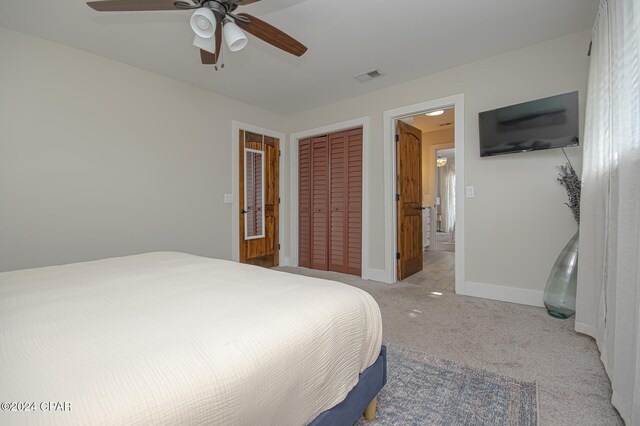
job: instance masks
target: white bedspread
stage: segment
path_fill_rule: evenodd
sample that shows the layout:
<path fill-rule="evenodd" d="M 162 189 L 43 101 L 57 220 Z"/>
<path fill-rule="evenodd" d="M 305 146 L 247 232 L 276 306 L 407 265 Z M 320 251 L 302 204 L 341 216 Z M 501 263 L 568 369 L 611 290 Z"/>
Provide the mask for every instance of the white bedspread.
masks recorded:
<path fill-rule="evenodd" d="M 175 425 L 303 425 L 341 401 L 357 382 L 359 374 L 376 360 L 380 350 L 382 329 L 379 308 L 370 295 L 349 285 L 180 253 L 161 252 L 46 268 L 0 273 L 0 402 L 36 402 L 36 412 L 0 412 L 0 424 L 37 424 L 120 425 L 124 424 Z M 41 402 L 71 402 L 71 412 L 43 413 Z"/>

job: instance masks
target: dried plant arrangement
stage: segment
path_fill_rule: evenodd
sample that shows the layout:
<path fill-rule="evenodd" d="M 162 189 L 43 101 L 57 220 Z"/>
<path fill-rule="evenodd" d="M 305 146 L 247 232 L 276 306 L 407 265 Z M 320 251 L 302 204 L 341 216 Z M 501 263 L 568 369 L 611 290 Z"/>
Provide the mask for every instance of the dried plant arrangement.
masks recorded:
<path fill-rule="evenodd" d="M 580 204 L 581 182 L 563 148 L 562 151 L 567 160 L 567 164 L 558 167 L 559 173 L 558 182 L 566 189 L 569 200 L 569 202 L 565 203 L 571 211 L 577 223 L 580 224 Z"/>

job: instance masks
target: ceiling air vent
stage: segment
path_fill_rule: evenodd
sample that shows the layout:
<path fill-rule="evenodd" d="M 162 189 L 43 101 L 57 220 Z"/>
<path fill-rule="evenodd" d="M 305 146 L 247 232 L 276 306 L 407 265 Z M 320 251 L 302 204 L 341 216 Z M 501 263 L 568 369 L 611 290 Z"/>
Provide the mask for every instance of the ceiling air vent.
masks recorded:
<path fill-rule="evenodd" d="M 373 70 L 357 75 L 353 78 L 362 83 L 369 81 L 375 78 L 383 76 L 383 74 L 378 70 Z"/>

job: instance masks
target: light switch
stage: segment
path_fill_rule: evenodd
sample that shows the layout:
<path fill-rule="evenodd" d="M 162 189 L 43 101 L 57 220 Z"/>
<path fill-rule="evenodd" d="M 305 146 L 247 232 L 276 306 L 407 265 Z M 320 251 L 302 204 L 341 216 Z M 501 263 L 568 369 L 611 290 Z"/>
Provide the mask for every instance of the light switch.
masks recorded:
<path fill-rule="evenodd" d="M 233 194 L 224 194 L 224 203 L 227 204 L 232 204 L 233 202 Z"/>
<path fill-rule="evenodd" d="M 473 198 L 475 197 L 475 193 L 474 188 L 473 186 L 467 186 L 466 189 L 466 198 Z"/>

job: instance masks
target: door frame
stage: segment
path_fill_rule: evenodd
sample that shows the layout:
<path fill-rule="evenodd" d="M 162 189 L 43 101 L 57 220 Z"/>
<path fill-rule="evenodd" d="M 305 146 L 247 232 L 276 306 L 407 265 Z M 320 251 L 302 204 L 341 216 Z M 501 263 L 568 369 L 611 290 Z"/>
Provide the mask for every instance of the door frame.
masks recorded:
<path fill-rule="evenodd" d="M 280 205 L 278 223 L 279 231 L 278 231 L 281 247 L 279 251 L 279 266 L 287 266 L 286 258 L 282 255 L 286 249 L 286 241 L 284 237 L 285 218 L 283 213 L 286 200 L 285 188 L 284 184 L 285 178 L 285 155 L 283 147 L 285 139 L 285 133 L 274 131 L 257 126 L 234 120 L 232 123 L 232 136 L 231 146 L 232 154 L 231 158 L 232 188 L 232 217 L 231 240 L 232 253 L 231 257 L 233 261 L 239 262 L 240 256 L 239 231 L 239 194 L 240 190 L 239 165 L 240 131 L 242 130 L 275 138 L 279 140 L 280 150 L 281 154 L 279 164 L 279 183 Z"/>
<path fill-rule="evenodd" d="M 299 141 L 310 137 L 362 127 L 363 164 L 362 185 L 362 253 L 361 278 L 366 279 L 375 279 L 368 270 L 369 232 L 369 151 L 370 119 L 369 116 L 297 132 L 290 135 L 288 148 L 289 156 L 289 210 L 290 214 L 289 227 L 289 252 L 288 265 L 298 267 L 298 256 L 299 216 L 298 193 L 299 188 L 298 157 Z"/>
<path fill-rule="evenodd" d="M 465 229 L 464 225 L 465 179 L 465 139 L 464 134 L 465 126 L 464 103 L 464 94 L 457 94 L 452 96 L 431 100 L 412 105 L 385 111 L 383 115 L 384 143 L 384 161 L 383 172 L 384 176 L 385 240 L 393 244 L 385 244 L 385 251 L 387 282 L 393 283 L 397 282 L 396 248 L 397 244 L 397 214 L 395 206 L 396 175 L 395 120 L 412 116 L 442 107 L 454 107 L 455 121 L 454 119 L 456 170 L 456 235 L 455 258 L 455 289 L 457 294 L 465 294 Z"/>

